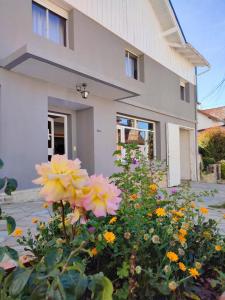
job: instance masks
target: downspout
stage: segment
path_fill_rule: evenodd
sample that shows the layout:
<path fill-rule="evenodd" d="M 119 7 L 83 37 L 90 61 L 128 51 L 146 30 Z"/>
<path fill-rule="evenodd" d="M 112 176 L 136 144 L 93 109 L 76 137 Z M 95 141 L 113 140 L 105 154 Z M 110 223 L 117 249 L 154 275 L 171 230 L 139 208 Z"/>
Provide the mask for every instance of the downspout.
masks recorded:
<path fill-rule="evenodd" d="M 196 95 L 195 112 L 195 121 L 196 119 L 195 126 L 195 130 L 196 148 L 196 165 L 197 177 L 197 181 L 200 181 L 200 171 L 198 161 L 198 157 L 199 153 L 198 148 L 198 130 L 197 125 L 198 127 L 197 118 L 197 105 L 201 104 L 200 103 L 198 97 L 198 76 L 200 76 L 206 73 L 211 70 L 210 64 L 207 69 L 202 72 L 198 74 L 197 71 L 197 67 L 195 67 L 195 76 L 196 84 L 195 91 Z"/>

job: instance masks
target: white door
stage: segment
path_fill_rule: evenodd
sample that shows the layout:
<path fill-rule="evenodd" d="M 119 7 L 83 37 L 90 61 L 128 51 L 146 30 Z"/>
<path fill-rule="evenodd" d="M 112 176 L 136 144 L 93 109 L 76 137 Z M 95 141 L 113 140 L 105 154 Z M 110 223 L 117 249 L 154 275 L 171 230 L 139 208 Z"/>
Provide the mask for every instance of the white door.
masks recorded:
<path fill-rule="evenodd" d="M 49 117 L 48 118 L 48 156 L 50 156 L 54 155 L 54 119 Z"/>
<path fill-rule="evenodd" d="M 179 125 L 168 123 L 167 126 L 167 154 L 168 174 L 168 186 L 170 187 L 179 185 L 181 183 L 180 164 L 180 129 Z"/>

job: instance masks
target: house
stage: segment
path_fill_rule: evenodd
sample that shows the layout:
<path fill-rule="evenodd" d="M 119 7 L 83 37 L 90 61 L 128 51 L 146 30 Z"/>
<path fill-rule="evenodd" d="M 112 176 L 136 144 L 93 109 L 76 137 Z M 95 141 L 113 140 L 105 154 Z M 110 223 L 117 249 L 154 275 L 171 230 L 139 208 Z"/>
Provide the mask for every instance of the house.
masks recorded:
<path fill-rule="evenodd" d="M 210 128 L 214 127 L 218 127 L 225 126 L 225 106 L 223 106 L 221 107 L 214 108 L 208 109 L 203 109 L 205 110 L 198 109 L 197 114 L 197 118 L 198 124 L 197 128 L 199 132 L 200 131 Z"/>
<path fill-rule="evenodd" d="M 18 179 L 19 189 L 33 189 L 32 180 L 37 176 L 33 165 L 49 160 L 53 154 L 65 154 L 70 158 L 79 158 L 82 162 L 82 166 L 92 173 L 110 175 L 115 170 L 112 155 L 118 141 L 127 143 L 136 140 L 150 159 L 155 158 L 168 161 L 168 185 L 173 186 L 180 184 L 181 179 L 196 180 L 197 175 L 196 118 L 196 87 L 195 68 L 208 66 L 206 59 L 186 41 L 170 1 L 166 0 L 31 0 L 0 0 L 0 155 L 5 163 L 4 172 Z"/>

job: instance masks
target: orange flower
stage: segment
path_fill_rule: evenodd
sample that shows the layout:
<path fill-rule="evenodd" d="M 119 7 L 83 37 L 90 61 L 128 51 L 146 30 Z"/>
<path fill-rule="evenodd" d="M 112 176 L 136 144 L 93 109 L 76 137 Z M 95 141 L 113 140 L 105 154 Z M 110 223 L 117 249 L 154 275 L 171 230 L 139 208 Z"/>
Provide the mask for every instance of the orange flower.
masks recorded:
<path fill-rule="evenodd" d="M 151 185 L 150 183 L 149 188 L 152 193 L 156 193 L 158 189 L 158 186 L 154 183 L 152 184 Z"/>
<path fill-rule="evenodd" d="M 170 251 L 169 253 L 168 251 L 166 255 L 168 259 L 172 262 L 177 262 L 178 260 L 179 259 L 177 254 L 173 252 Z"/>
<path fill-rule="evenodd" d="M 110 244 L 114 243 L 114 242 L 116 238 L 115 234 L 112 232 L 106 231 L 108 232 L 105 232 L 103 236 L 104 236 L 104 240 L 105 239 L 107 243 L 112 243 Z"/>
<path fill-rule="evenodd" d="M 33 219 L 32 217 L 32 222 L 33 224 L 37 224 L 39 220 L 38 218 L 34 217 Z"/>
<path fill-rule="evenodd" d="M 109 224 L 113 224 L 117 221 L 117 217 L 112 217 L 109 222 Z"/>
<path fill-rule="evenodd" d="M 166 212 L 164 208 L 157 208 L 155 211 L 156 215 L 159 217 L 161 217 L 166 216 Z"/>
<path fill-rule="evenodd" d="M 138 198 L 138 195 L 136 194 L 132 194 L 131 196 L 130 194 L 130 199 L 134 201 Z"/>
<path fill-rule="evenodd" d="M 181 228 L 179 231 L 181 235 L 186 236 L 187 235 L 187 231 L 185 229 Z"/>
<path fill-rule="evenodd" d="M 95 248 L 97 247 L 91 249 L 91 254 L 94 256 L 96 256 L 98 253 L 97 249 Z"/>
<path fill-rule="evenodd" d="M 202 207 L 198 210 L 203 214 L 208 214 L 208 208 Z"/>
<path fill-rule="evenodd" d="M 198 279 L 196 278 L 200 276 L 200 275 L 196 268 L 190 268 L 189 271 L 190 275 L 196 279 Z"/>
<path fill-rule="evenodd" d="M 186 265 L 185 267 L 184 263 L 180 262 L 178 264 L 180 270 L 184 272 L 186 271 Z"/>
<path fill-rule="evenodd" d="M 186 239 L 183 235 L 179 234 L 178 236 L 179 242 L 183 245 L 186 241 Z"/>
<path fill-rule="evenodd" d="M 23 232 L 22 228 L 16 228 L 12 234 L 14 237 L 20 237 L 23 233 Z"/>
<path fill-rule="evenodd" d="M 221 251 L 222 249 L 223 248 L 219 245 L 216 245 L 215 248 L 216 251 Z"/>
<path fill-rule="evenodd" d="M 45 203 L 41 206 L 46 209 L 49 207 L 49 204 L 47 203 Z"/>

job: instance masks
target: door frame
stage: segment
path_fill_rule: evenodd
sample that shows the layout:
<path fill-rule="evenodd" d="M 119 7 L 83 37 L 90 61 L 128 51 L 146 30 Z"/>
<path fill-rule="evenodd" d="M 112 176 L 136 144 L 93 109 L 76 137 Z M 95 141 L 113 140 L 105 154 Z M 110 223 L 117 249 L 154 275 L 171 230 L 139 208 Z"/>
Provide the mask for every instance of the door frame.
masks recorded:
<path fill-rule="evenodd" d="M 68 116 L 65 114 L 60 113 L 48 112 L 48 117 L 52 118 L 51 117 L 51 116 L 62 117 L 64 120 L 64 140 L 65 154 L 67 158 L 68 156 Z M 54 130 L 53 131 L 54 133 Z"/>
<path fill-rule="evenodd" d="M 167 148 L 167 165 L 169 169 L 170 168 L 169 161 L 170 163 L 169 143 L 169 138 L 171 138 L 169 135 L 169 124 L 173 124 L 173 125 L 177 126 L 177 130 L 179 130 L 179 135 L 178 139 L 180 144 L 180 129 L 184 129 L 189 131 L 190 135 L 189 133 L 190 157 L 190 170 L 191 180 L 193 181 L 197 181 L 197 166 L 196 164 L 197 160 L 196 145 L 196 141 L 195 128 L 181 125 L 179 124 L 168 122 L 166 125 Z M 168 176 L 167 175 L 168 185 L 169 187 L 174 186 L 176 186 L 171 183 L 170 172 L 168 168 Z M 177 153 L 177 155 L 179 158 L 180 160 L 180 145 Z M 181 161 L 179 161 L 178 166 L 179 164 L 179 169 L 180 167 Z M 179 173 L 180 173 L 180 169 L 176 171 Z M 180 179 L 181 181 L 181 177 L 180 175 Z"/>

